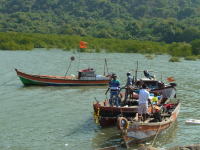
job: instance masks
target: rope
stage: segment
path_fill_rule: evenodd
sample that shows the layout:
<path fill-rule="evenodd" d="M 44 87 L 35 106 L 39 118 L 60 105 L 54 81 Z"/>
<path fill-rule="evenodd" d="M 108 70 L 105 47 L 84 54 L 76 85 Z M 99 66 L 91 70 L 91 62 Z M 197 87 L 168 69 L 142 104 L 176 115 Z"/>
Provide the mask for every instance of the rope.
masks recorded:
<path fill-rule="evenodd" d="M 107 70 L 107 74 L 108 74 L 108 70 L 107 59 L 105 59 L 105 66 Z"/>
<path fill-rule="evenodd" d="M 151 145 L 153 148 L 153 146 L 158 134 L 161 127 L 161 122 L 160 125 L 155 136 L 153 141 Z"/>
<path fill-rule="evenodd" d="M 71 66 L 72 60 L 71 60 L 69 65 L 65 74 L 65 78 Z"/>
<path fill-rule="evenodd" d="M 100 108 L 98 108 L 96 113 L 94 110 L 94 119 L 96 124 L 100 123 L 99 122 L 99 116 Z"/>

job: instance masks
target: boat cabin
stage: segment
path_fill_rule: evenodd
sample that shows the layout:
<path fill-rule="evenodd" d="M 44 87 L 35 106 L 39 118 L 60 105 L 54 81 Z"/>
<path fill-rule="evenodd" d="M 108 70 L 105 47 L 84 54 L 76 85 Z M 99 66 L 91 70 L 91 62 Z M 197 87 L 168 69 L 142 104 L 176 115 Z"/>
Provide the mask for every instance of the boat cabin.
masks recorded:
<path fill-rule="evenodd" d="M 95 70 L 92 68 L 87 68 L 89 69 L 84 69 L 79 71 L 78 74 L 78 79 L 84 79 L 82 80 L 87 79 L 95 79 L 96 77 Z"/>

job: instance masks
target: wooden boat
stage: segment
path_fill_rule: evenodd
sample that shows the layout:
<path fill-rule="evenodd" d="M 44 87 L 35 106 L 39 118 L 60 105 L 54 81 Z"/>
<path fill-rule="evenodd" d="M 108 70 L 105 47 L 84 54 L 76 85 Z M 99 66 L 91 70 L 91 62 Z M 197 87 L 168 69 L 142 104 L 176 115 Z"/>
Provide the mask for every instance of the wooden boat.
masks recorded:
<path fill-rule="evenodd" d="M 168 96 L 172 94 L 171 93 L 176 86 L 176 83 L 173 82 L 176 81 L 171 79 L 170 82 L 168 79 L 167 81 L 171 83 L 167 83 L 169 84 L 163 82 L 161 78 L 161 80 L 156 79 L 155 75 L 148 75 L 152 77 L 149 77 L 146 75 L 148 71 L 147 70 L 141 71 L 143 70 L 136 70 L 135 73 L 135 79 L 134 84 L 133 84 L 135 88 L 139 88 L 144 84 L 150 89 L 151 89 L 152 93 L 153 91 L 156 92 L 160 92 L 162 91 L 165 96 L 164 92 L 165 93 L 166 91 L 166 97 L 170 97 Z M 138 75 L 138 72 L 143 73 L 144 71 L 144 77 L 138 78 L 137 79 Z M 142 76 L 141 73 L 140 76 Z M 170 78 L 172 78 L 171 76 Z"/>
<path fill-rule="evenodd" d="M 178 116 L 180 108 L 180 103 L 178 102 L 174 103 L 170 103 L 165 105 L 162 105 L 166 108 L 160 113 L 160 117 L 162 118 L 160 121 L 156 120 L 155 119 L 154 115 L 152 115 L 144 122 L 140 121 L 136 121 L 138 120 L 134 118 L 129 118 L 119 117 L 118 120 L 117 125 L 121 132 L 124 143 L 126 147 L 128 147 L 132 145 L 132 144 L 144 142 L 145 141 L 151 139 L 156 136 L 163 131 L 167 129 L 174 123 Z"/>
<path fill-rule="evenodd" d="M 196 143 L 196 144 L 187 145 L 183 146 L 175 146 L 168 149 L 169 150 L 200 150 L 200 143 Z"/>
<path fill-rule="evenodd" d="M 151 88 L 151 92 L 156 92 L 162 94 L 163 97 L 167 99 L 168 98 L 171 96 L 174 96 L 176 89 L 175 90 L 176 85 L 177 84 L 173 82 L 175 81 L 173 77 L 168 77 L 167 80 L 170 83 L 168 84 L 164 83 L 162 80 L 162 73 L 161 76 L 161 80 L 156 79 L 155 75 L 150 75 L 149 71 L 150 72 L 154 72 L 155 71 L 142 70 L 138 70 L 138 60 L 137 62 L 137 66 L 135 71 L 134 69 L 135 75 L 135 77 L 133 77 L 134 81 L 133 85 L 136 90 L 138 87 L 138 91 L 142 85 L 143 84 L 145 84 L 150 90 Z M 140 78 L 137 77 L 140 76 Z"/>
<path fill-rule="evenodd" d="M 116 125 L 117 121 L 117 117 L 122 116 L 129 117 L 134 116 L 136 115 L 138 106 L 137 105 L 137 101 L 135 104 L 131 105 L 124 105 L 120 107 L 110 106 L 108 101 L 107 99 L 102 102 L 98 102 L 98 101 L 93 103 L 94 114 L 94 118 L 97 124 L 100 124 L 101 127 L 107 127 Z"/>
<path fill-rule="evenodd" d="M 111 106 L 108 104 L 108 100 L 104 100 L 103 102 L 99 102 L 97 101 L 93 103 L 94 115 L 94 117 L 97 123 L 99 123 L 101 127 L 106 127 L 115 125 L 117 121 L 117 117 L 119 117 L 119 115 L 126 117 L 133 116 L 135 116 L 137 112 L 138 102 L 137 102 L 139 90 L 144 83 L 149 89 L 151 93 L 156 93 L 162 95 L 162 99 L 160 103 L 164 104 L 166 100 L 176 97 L 176 84 L 174 83 L 166 84 L 161 81 L 156 79 L 155 76 L 153 76 L 149 75 L 147 70 L 143 71 L 138 70 L 138 61 L 137 63 L 137 67 L 135 71 L 135 77 L 133 77 L 134 81 L 132 87 L 128 87 L 130 92 L 129 95 L 128 100 L 124 101 L 125 95 L 125 93 L 121 93 L 121 98 L 122 104 L 121 102 L 121 107 L 115 107 Z M 145 77 L 141 78 L 138 78 L 138 72 L 143 72 Z"/>
<path fill-rule="evenodd" d="M 200 120 L 194 119 L 188 119 L 188 121 L 187 119 L 185 123 L 187 124 L 191 124 L 200 125 Z"/>
<path fill-rule="evenodd" d="M 29 74 L 22 72 L 17 69 L 15 69 L 16 72 L 22 83 L 26 86 L 32 85 L 49 86 L 100 86 L 109 84 L 110 78 L 109 76 L 97 75 L 95 73 L 94 69 L 90 68 L 87 69 L 81 70 L 78 72 L 78 76 L 60 76 L 42 75 L 35 75 Z"/>
<path fill-rule="evenodd" d="M 136 92 L 138 88 L 138 90 L 140 89 L 140 85 L 145 84 L 151 91 L 152 92 L 156 92 L 161 94 L 165 97 L 168 98 L 176 93 L 173 93 L 176 91 L 175 86 L 176 88 L 176 83 L 171 83 L 167 84 L 162 82 L 162 81 L 155 79 L 151 79 L 151 80 L 147 78 L 140 78 L 142 79 L 138 79 L 134 84 L 134 88 Z"/>
<path fill-rule="evenodd" d="M 109 102 L 108 102 L 109 100 L 107 99 L 101 102 L 97 101 L 96 100 L 93 104 L 94 113 L 94 117 L 97 123 L 99 123 L 101 127 L 107 127 L 116 125 L 117 121 L 117 117 L 122 116 L 126 117 L 133 116 L 133 117 L 136 115 L 138 106 L 138 94 L 136 93 L 138 89 L 139 88 L 135 88 L 136 92 L 132 92 L 131 94 L 126 101 L 124 100 L 125 94 L 126 93 L 121 93 L 121 98 L 122 102 L 121 103 L 121 107 L 110 106 Z M 164 102 L 170 98 L 171 98 L 175 97 L 176 93 L 176 91 L 175 87 L 171 86 L 167 86 L 160 89 L 154 89 L 149 92 L 153 93 L 156 92 L 163 96 L 162 100 L 160 100 L 160 103 L 166 103 Z"/>

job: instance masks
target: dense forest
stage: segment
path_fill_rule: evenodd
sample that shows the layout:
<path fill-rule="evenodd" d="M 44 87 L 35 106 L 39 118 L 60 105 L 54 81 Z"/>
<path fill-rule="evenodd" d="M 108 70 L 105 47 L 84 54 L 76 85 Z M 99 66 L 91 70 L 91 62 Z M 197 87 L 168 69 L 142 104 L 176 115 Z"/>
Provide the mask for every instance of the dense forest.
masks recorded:
<path fill-rule="evenodd" d="M 179 42 L 190 42 L 196 39 L 200 39 L 200 0 L 0 0 L 0 32 L 5 32 L 10 31 L 30 33 L 47 33 L 84 36 L 90 36 L 100 38 L 113 38 L 127 40 L 136 40 L 161 41 L 166 43 Z"/>

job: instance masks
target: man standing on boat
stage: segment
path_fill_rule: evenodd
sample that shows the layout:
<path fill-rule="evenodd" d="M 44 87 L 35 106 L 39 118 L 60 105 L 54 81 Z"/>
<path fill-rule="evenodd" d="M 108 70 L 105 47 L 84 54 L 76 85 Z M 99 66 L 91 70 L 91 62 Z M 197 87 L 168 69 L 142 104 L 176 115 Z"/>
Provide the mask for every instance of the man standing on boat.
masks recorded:
<path fill-rule="evenodd" d="M 152 103 L 151 102 L 149 97 L 150 97 L 149 91 L 148 93 L 147 88 L 147 87 L 144 83 L 142 86 L 142 88 L 139 92 L 139 99 L 138 114 L 138 120 L 140 121 L 142 121 L 140 120 L 145 121 L 147 116 L 148 110 L 148 102 Z"/>
<path fill-rule="evenodd" d="M 131 87 L 133 84 L 133 79 L 130 72 L 128 72 L 127 75 L 127 81 L 125 87 L 126 88 L 125 95 L 125 102 L 127 100 L 128 96 L 129 95 L 131 91 Z"/>
<path fill-rule="evenodd" d="M 120 83 L 117 79 L 117 75 L 116 74 L 112 74 L 112 79 L 109 83 L 109 87 L 107 91 L 106 90 L 106 95 L 109 90 L 110 90 L 110 97 L 109 101 L 110 105 L 113 105 L 113 103 L 118 107 L 120 104 L 120 100 L 119 96 L 120 92 Z"/>

